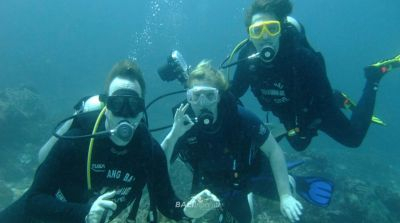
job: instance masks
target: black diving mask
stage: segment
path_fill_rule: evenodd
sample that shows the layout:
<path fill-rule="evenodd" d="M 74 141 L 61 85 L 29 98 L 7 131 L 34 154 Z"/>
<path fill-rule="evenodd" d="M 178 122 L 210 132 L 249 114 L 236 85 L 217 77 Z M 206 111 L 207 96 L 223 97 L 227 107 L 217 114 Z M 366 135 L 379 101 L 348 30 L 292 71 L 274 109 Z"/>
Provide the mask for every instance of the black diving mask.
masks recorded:
<path fill-rule="evenodd" d="M 142 112 L 145 110 L 144 100 L 141 98 L 139 96 L 135 91 L 131 90 L 123 89 L 121 89 L 116 91 L 113 95 L 109 96 L 102 96 L 104 97 L 100 100 L 104 100 L 105 103 L 108 110 L 112 112 L 113 115 L 120 117 L 124 117 L 129 118 L 136 117 Z"/>

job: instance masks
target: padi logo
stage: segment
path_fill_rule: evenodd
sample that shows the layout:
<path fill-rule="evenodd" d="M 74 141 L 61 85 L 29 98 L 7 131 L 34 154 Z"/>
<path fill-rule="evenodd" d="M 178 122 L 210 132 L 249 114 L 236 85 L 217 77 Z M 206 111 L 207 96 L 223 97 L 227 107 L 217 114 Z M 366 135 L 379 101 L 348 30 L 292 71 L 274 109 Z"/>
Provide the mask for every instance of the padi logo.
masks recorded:
<path fill-rule="evenodd" d="M 105 164 L 101 163 L 99 164 L 93 163 L 91 166 L 91 170 L 93 170 L 95 172 L 105 172 L 106 167 Z"/>

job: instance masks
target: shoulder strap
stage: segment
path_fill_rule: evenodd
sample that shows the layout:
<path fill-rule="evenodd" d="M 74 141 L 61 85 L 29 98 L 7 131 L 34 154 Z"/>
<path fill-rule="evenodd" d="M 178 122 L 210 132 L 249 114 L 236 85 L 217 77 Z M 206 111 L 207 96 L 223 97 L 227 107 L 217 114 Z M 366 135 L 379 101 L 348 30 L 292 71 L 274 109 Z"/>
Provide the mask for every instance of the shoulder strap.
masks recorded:
<path fill-rule="evenodd" d="M 154 193 L 153 195 L 154 187 L 153 182 L 151 178 L 154 174 L 152 165 L 154 162 L 153 157 L 154 159 L 153 141 L 150 133 L 146 127 L 144 123 L 141 123 L 137 130 L 141 131 L 140 134 L 142 151 L 144 151 L 143 155 L 145 156 L 143 160 L 142 166 L 146 174 L 147 178 L 146 178 L 149 196 L 150 204 L 150 208 L 148 218 L 148 222 L 152 223 L 157 222 L 157 212 L 156 199 Z M 129 214 L 128 219 L 133 220 L 136 218 L 141 198 L 142 192 L 139 192 L 135 201 Z M 145 160 L 150 160 L 150 162 L 145 162 Z"/>
<path fill-rule="evenodd" d="M 151 164 L 154 164 L 154 154 L 153 141 L 151 136 L 145 127 L 145 133 L 146 135 L 145 140 L 142 144 L 142 146 L 148 146 L 150 149 L 150 166 L 145 167 L 145 171 L 147 171 L 148 181 L 147 186 L 148 184 L 148 189 L 150 204 L 150 208 L 148 218 L 148 222 L 153 223 L 157 222 L 157 212 L 156 199 L 154 193 L 153 194 L 154 188 L 154 183 L 151 179 L 154 173 L 154 169 Z M 146 161 L 145 164 L 147 163 Z"/>

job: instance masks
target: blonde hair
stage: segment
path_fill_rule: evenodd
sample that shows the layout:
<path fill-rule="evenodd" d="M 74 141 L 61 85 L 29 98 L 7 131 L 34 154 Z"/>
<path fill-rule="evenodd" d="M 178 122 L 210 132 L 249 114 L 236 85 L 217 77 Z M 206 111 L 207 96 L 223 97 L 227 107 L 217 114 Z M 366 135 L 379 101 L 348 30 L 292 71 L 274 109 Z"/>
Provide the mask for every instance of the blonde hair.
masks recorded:
<path fill-rule="evenodd" d="M 212 67 L 211 62 L 210 60 L 202 60 L 195 68 L 194 70 L 190 72 L 189 77 L 187 81 L 187 85 L 190 89 L 192 87 L 193 81 L 197 80 L 202 81 L 206 81 L 213 85 L 220 91 L 225 91 L 227 90 L 229 85 L 227 80 L 225 79 L 224 75 L 221 71 L 216 69 Z"/>

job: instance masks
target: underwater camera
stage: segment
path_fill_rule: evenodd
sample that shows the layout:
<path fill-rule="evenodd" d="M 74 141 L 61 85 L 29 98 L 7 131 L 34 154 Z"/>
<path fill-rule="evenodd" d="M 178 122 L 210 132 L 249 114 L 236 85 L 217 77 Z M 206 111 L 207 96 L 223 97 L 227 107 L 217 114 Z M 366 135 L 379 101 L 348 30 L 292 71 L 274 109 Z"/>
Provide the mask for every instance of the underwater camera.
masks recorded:
<path fill-rule="evenodd" d="M 158 73 L 160 77 L 163 81 L 172 81 L 176 79 L 185 86 L 185 83 L 188 78 L 188 71 L 189 67 L 180 52 L 176 50 L 175 49 L 167 59 L 167 63 L 158 69 Z"/>

